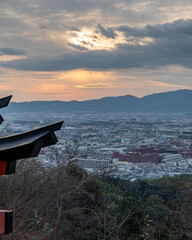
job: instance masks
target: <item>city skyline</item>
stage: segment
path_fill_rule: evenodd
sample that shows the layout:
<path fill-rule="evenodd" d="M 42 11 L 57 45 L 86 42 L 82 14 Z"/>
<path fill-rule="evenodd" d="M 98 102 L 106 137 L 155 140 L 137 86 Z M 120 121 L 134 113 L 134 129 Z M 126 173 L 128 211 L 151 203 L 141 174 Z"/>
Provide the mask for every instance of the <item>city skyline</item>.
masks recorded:
<path fill-rule="evenodd" d="M 13 101 L 54 100 L 64 100 L 62 101 L 96 99 L 108 96 L 118 96 L 130 94 L 139 97 L 154 93 L 184 89 L 192 89 L 191 79 L 192 71 L 192 57 L 191 53 L 192 39 L 192 22 L 191 13 L 192 7 L 189 0 L 179 1 L 137 0 L 120 1 L 110 0 L 96 1 L 88 0 L 57 1 L 43 0 L 28 2 L 21 0 L 13 1 L 9 0 L 1 3 L 0 25 L 1 29 L 0 48 L 0 80 L 1 84 L 0 93 L 1 98 L 6 95 L 13 94 Z"/>

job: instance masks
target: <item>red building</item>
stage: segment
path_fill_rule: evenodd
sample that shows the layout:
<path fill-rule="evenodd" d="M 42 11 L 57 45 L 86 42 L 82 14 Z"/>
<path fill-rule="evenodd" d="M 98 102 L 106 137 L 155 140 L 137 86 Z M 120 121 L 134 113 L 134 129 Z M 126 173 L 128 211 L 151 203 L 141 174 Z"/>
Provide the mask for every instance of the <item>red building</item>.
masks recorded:
<path fill-rule="evenodd" d="M 155 152 L 155 149 L 153 148 L 141 148 L 139 149 L 135 149 L 131 152 L 125 153 L 127 154 L 121 154 L 118 152 L 114 152 L 113 154 L 113 158 L 117 158 L 119 161 L 124 162 L 141 163 L 159 163 L 161 159 L 160 160 L 159 153 Z"/>

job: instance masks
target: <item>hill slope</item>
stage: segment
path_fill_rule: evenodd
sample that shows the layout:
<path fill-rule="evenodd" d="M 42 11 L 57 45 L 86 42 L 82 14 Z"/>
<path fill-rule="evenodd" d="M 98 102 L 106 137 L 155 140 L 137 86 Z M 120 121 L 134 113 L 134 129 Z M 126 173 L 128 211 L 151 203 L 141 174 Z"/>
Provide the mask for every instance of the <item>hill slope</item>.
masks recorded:
<path fill-rule="evenodd" d="M 130 95 L 115 97 L 107 97 L 99 99 L 93 100 L 81 101 L 71 101 L 67 102 L 63 101 L 36 101 L 30 102 L 10 103 L 9 107 L 3 110 L 5 112 L 32 112 L 45 111 L 62 112 L 81 111 L 104 112 L 192 112 L 192 90 L 177 90 L 179 91 L 174 91 L 155 94 L 150 95 L 139 98 Z"/>

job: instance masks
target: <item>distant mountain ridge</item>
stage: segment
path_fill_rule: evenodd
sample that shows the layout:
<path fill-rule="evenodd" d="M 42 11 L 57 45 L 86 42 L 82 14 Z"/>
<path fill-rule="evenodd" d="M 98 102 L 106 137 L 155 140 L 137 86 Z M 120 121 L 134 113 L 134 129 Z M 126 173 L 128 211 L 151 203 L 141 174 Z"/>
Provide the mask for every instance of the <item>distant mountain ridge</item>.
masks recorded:
<path fill-rule="evenodd" d="M 121 96 L 117 97 L 105 97 L 100 99 L 81 101 L 74 101 L 76 100 L 65 102 L 67 101 L 43 101 L 21 102 L 17 103 L 13 102 L 9 104 L 7 108 L 2 110 L 2 112 L 37 112 L 42 111 L 65 112 L 72 112 L 76 111 L 81 112 L 81 111 L 100 112 L 192 112 L 192 90 L 187 90 L 183 89 L 185 90 L 180 90 L 168 92 L 158 93 L 150 95 L 145 96 L 140 98 L 130 95 Z"/>

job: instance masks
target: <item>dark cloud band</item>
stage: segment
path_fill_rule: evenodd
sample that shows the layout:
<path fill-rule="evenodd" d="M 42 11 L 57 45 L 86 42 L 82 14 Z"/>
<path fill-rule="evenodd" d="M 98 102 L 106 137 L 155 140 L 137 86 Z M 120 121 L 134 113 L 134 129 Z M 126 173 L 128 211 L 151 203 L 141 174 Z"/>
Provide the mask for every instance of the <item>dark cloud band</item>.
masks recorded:
<path fill-rule="evenodd" d="M 24 55 L 24 57 L 27 53 L 25 50 L 17 49 L 9 47 L 2 47 L 4 48 L 0 48 L 0 54 L 3 55 L 12 55 L 19 56 Z"/>
<path fill-rule="evenodd" d="M 24 59 L 2 62 L 0 63 L 3 67 L 22 70 L 43 71 L 54 71 L 78 69 L 102 70 L 117 69 L 142 68 L 155 69 L 168 65 L 179 65 L 188 68 L 192 68 L 192 20 L 179 20 L 172 23 L 163 24 L 161 25 L 147 26 L 142 29 L 132 28 L 125 26 L 117 28 L 116 31 L 122 31 L 126 33 L 127 38 L 127 42 L 117 46 L 117 48 L 109 51 L 101 50 L 89 51 L 85 49 L 79 49 L 77 45 L 78 50 L 85 50 L 83 51 L 73 51 L 56 56 L 43 58 L 41 57 L 29 57 Z M 150 37 L 154 40 L 147 43 L 148 44 L 134 43 L 129 41 L 130 35 L 142 42 L 142 38 L 146 37 Z M 104 29 L 104 31 L 100 25 L 100 29 L 106 37 L 113 37 L 115 32 Z"/>

